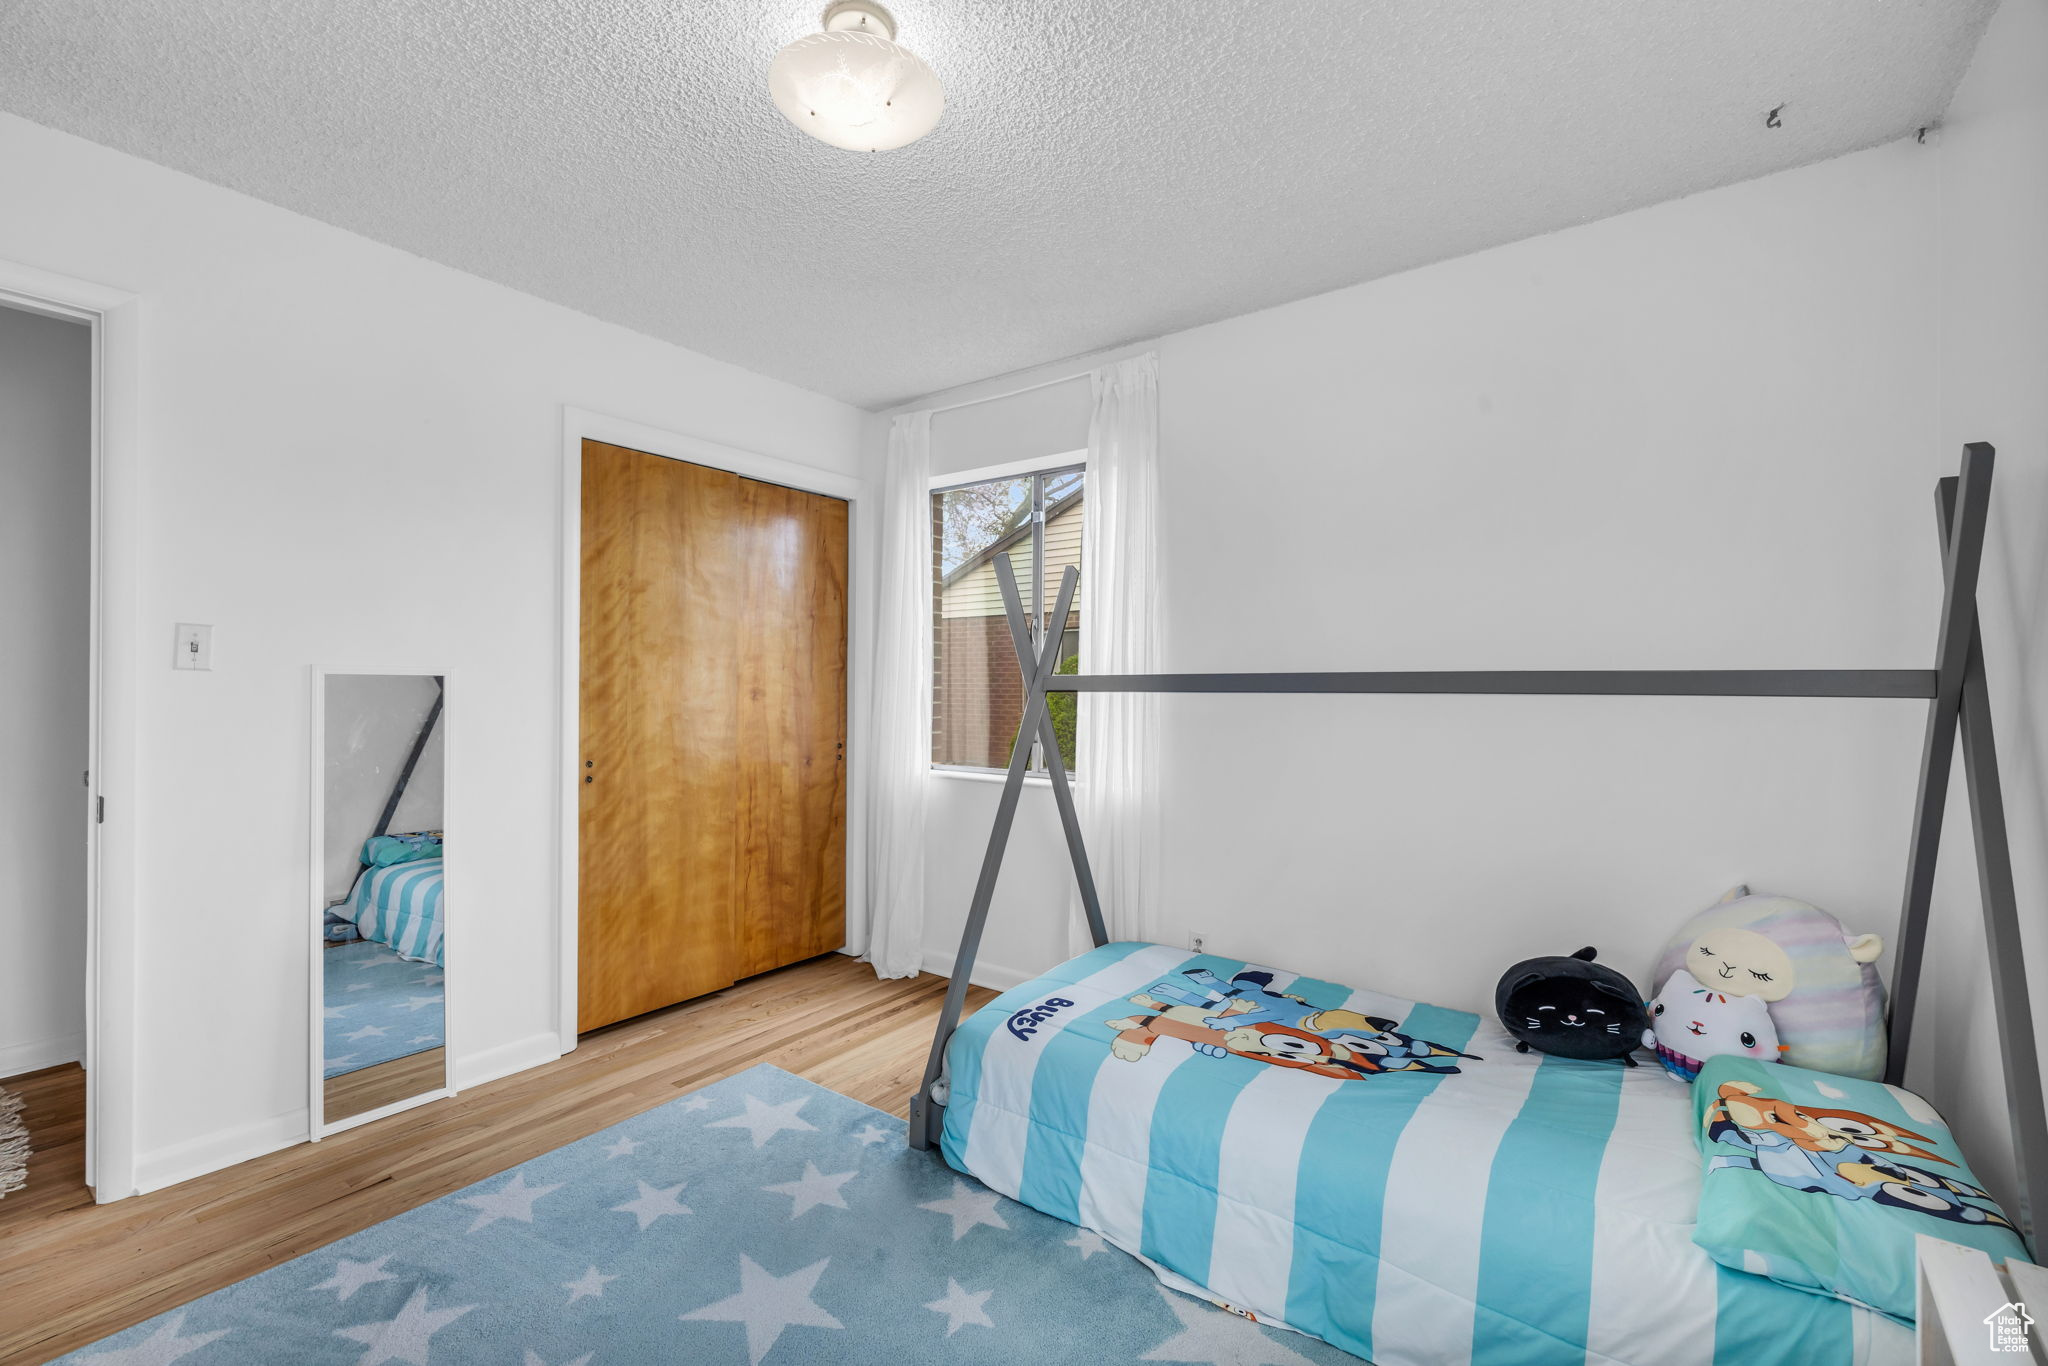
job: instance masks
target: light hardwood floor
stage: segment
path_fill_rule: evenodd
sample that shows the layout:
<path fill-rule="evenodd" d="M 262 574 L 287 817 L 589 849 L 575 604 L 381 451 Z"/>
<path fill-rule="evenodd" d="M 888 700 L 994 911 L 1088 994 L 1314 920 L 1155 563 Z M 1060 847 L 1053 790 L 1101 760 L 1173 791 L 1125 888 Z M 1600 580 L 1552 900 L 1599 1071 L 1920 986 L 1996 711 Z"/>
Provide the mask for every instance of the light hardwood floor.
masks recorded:
<path fill-rule="evenodd" d="M 577 1050 L 558 1061 L 311 1145 L 300 1145 L 158 1192 L 105 1205 L 15 1203 L 30 1191 L 0 1201 L 0 1363 L 39 1363 L 385 1219 L 763 1061 L 900 1116 L 919 1077 L 945 983 L 935 976 L 879 982 L 867 966 L 835 953 L 739 983 L 723 992 L 586 1035 Z M 82 1129 L 82 1090 L 71 1074 Z M 994 994 L 974 988 L 970 1007 Z"/>
<path fill-rule="evenodd" d="M 27 1169 L 28 1185 L 0 1200 L 0 1255 L 4 1255 L 12 1227 L 91 1203 L 91 1193 L 85 1184 L 85 1075 L 79 1064 L 71 1063 L 7 1079 L 0 1085 L 26 1102 L 23 1114 L 30 1135 L 31 1151 Z"/>
<path fill-rule="evenodd" d="M 325 1120 L 332 1123 L 441 1088 L 444 1084 L 445 1049 L 436 1048 L 324 1079 L 323 1106 Z"/>

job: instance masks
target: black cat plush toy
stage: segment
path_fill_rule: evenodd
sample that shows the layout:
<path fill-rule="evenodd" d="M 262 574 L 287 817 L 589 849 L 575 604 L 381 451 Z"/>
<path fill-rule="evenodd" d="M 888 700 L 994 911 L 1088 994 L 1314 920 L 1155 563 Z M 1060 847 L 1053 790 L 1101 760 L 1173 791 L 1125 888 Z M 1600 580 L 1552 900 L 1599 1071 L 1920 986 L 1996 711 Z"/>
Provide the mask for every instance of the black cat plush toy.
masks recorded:
<path fill-rule="evenodd" d="M 1621 1059 L 1628 1067 L 1637 1065 L 1632 1055 L 1649 1024 L 1646 1007 L 1634 984 L 1617 971 L 1594 962 L 1595 948 L 1587 947 L 1570 956 L 1539 957 L 1517 963 L 1502 976 L 1496 988 L 1495 1011 L 1505 1030 L 1517 1040 L 1517 1052 L 1527 1052 L 1531 1047 L 1553 1055 L 1584 1060 Z"/>

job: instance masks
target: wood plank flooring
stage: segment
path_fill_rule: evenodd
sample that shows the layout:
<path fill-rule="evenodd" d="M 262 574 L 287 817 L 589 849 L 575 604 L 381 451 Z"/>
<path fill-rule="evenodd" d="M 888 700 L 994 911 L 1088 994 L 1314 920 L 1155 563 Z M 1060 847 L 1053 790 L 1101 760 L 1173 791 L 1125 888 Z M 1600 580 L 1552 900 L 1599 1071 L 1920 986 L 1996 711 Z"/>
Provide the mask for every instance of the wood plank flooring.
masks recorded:
<path fill-rule="evenodd" d="M 739 983 L 723 992 L 585 1035 L 578 1049 L 560 1060 L 307 1146 L 301 1145 L 155 1193 L 105 1205 L 42 1209 L 22 1217 L 14 1195 L 0 1201 L 0 1363 L 39 1363 L 666 1102 L 681 1093 L 765 1061 L 901 1117 L 918 1079 L 945 984 L 935 976 L 879 982 L 867 965 L 833 954 Z M 970 1008 L 994 994 L 975 988 Z"/>
<path fill-rule="evenodd" d="M 332 1123 L 441 1088 L 444 1084 L 445 1049 L 435 1048 L 328 1078 L 323 1082 L 323 1107 L 326 1120 Z"/>
<path fill-rule="evenodd" d="M 70 1063 L 6 1079 L 3 1087 L 25 1101 L 23 1116 L 28 1128 L 32 1148 L 27 1169 L 28 1184 L 22 1190 L 0 1198 L 0 1249 L 6 1248 L 10 1227 L 91 1203 L 91 1192 L 85 1183 L 85 1073 L 77 1063 Z"/>

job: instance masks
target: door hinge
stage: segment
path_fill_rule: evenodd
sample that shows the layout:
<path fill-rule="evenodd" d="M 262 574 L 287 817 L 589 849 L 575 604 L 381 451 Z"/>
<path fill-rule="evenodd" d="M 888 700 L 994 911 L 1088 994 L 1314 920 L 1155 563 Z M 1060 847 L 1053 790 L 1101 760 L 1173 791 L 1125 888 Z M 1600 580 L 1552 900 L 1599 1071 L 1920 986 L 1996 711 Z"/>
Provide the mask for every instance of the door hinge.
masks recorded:
<path fill-rule="evenodd" d="M 105 820 L 106 808 L 106 802 L 103 795 L 96 798 L 96 823 L 103 824 Z"/>

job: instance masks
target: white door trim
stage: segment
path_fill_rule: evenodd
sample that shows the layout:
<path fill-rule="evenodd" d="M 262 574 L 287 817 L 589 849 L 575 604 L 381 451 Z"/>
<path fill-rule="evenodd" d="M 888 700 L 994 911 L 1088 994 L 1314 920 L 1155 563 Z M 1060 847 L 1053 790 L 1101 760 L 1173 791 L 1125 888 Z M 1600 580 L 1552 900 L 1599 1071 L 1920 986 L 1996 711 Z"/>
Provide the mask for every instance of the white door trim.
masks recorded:
<path fill-rule="evenodd" d="M 87 824 L 87 962 L 86 967 L 87 1179 L 102 1204 L 136 1193 L 137 1067 L 135 864 L 137 841 L 135 697 L 140 661 L 136 512 L 140 470 L 139 373 L 140 300 L 132 293 L 13 262 L 0 261 L 0 304 L 84 321 L 92 328 L 92 459 L 88 773 L 81 813 Z M 96 820 L 96 805 L 106 799 L 106 821 Z"/>
<path fill-rule="evenodd" d="M 865 598 L 868 529 L 864 512 L 865 483 L 858 478 L 567 405 L 563 408 L 563 428 L 560 565 L 562 595 L 559 696 L 558 859 L 559 892 L 556 907 L 559 954 L 556 1001 L 560 1046 L 565 1054 L 577 1046 L 578 882 L 580 751 L 580 607 L 582 442 L 588 439 L 733 472 L 741 476 L 847 500 L 849 506 L 848 595 L 846 918 L 850 936 L 858 943 L 866 920 L 863 847 L 865 831 L 864 777 L 865 689 L 869 615 Z"/>

